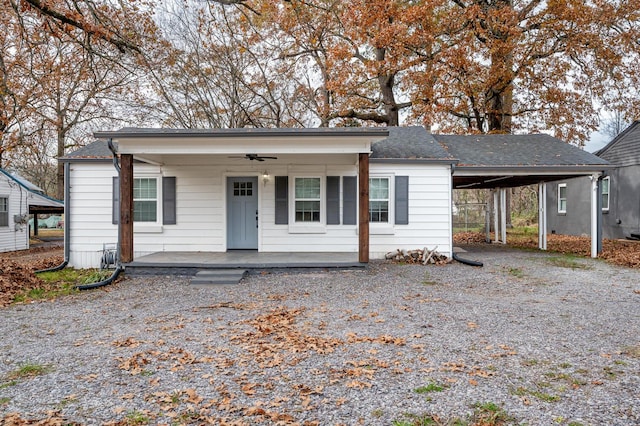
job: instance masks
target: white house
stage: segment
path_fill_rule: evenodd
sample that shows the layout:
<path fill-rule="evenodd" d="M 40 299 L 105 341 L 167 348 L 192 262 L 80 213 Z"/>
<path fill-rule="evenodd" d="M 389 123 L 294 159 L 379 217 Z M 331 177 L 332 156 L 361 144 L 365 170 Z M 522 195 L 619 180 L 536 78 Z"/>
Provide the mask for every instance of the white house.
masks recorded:
<path fill-rule="evenodd" d="M 41 189 L 17 175 L 0 168 L 0 252 L 24 250 L 29 248 L 29 214 L 40 212 L 61 212 L 63 208 L 63 203 L 46 196 Z"/>
<path fill-rule="evenodd" d="M 267 253 L 356 253 L 360 262 L 382 257 L 388 252 L 398 249 L 435 248 L 449 257 L 452 253 L 451 199 L 457 172 L 466 184 L 476 176 L 487 181 L 486 172 L 475 167 L 465 173 L 463 159 L 459 159 L 422 127 L 390 127 L 386 128 L 251 129 L 148 129 L 130 128 L 94 134 L 99 140 L 61 159 L 65 166 L 68 213 L 66 222 L 68 243 L 65 252 L 71 267 L 97 267 L 105 244 L 119 244 L 122 261 L 126 263 L 153 253 L 219 253 L 239 249 Z"/>

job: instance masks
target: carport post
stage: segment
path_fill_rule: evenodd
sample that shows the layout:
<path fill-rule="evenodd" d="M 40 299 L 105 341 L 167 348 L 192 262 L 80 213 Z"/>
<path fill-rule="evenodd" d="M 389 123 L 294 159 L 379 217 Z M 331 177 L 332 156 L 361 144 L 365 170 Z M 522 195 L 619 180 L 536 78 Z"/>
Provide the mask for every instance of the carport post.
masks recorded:
<path fill-rule="evenodd" d="M 590 231 L 591 243 L 591 258 L 598 258 L 598 224 L 600 213 L 598 208 L 599 204 L 598 199 L 599 189 L 598 191 L 600 174 L 593 174 L 591 177 L 591 227 Z"/>
<path fill-rule="evenodd" d="M 507 212 L 506 203 L 506 188 L 500 188 L 500 206 L 501 238 L 502 244 L 506 244 L 506 210 Z"/>
<path fill-rule="evenodd" d="M 547 188 L 545 182 L 538 183 L 538 195 L 539 213 L 538 217 L 539 237 L 539 250 L 547 250 L 547 235 L 546 196 Z"/>
<path fill-rule="evenodd" d="M 497 189 L 493 189 L 493 203 L 494 209 L 493 207 L 494 230 L 494 242 L 498 243 L 499 239 L 499 217 L 498 213 L 499 209 L 499 198 L 498 194 L 499 188 L 495 188 Z"/>

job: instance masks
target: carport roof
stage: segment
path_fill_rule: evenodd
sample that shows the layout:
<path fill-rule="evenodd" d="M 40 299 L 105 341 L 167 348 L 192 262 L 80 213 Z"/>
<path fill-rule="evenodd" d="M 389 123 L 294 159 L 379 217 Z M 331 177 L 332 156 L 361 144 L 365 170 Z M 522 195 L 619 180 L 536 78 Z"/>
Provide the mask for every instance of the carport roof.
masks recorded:
<path fill-rule="evenodd" d="M 490 135 L 433 135 L 436 139 L 450 155 L 459 160 L 453 175 L 453 184 L 455 188 L 477 188 L 514 187 L 587 175 L 602 172 L 612 167 L 607 161 L 549 135 L 542 134 L 516 135 L 488 134 Z"/>

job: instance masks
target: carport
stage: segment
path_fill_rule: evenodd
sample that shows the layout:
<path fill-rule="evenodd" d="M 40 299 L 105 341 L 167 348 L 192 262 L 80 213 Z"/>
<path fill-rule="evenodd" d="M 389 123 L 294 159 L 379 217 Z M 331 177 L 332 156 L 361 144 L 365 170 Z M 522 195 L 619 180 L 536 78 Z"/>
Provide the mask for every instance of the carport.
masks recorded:
<path fill-rule="evenodd" d="M 543 250 L 547 249 L 547 217 L 546 194 L 547 182 L 583 176 L 589 176 L 591 180 L 591 256 L 596 258 L 601 249 L 601 233 L 600 229 L 601 211 L 601 180 L 612 166 L 606 161 L 577 147 L 546 134 L 516 135 L 490 134 L 492 135 L 434 135 L 437 141 L 448 151 L 451 156 L 459 160 L 453 171 L 453 189 L 492 189 L 494 209 L 493 221 L 495 232 L 494 241 L 506 244 L 506 189 L 534 184 L 538 185 L 539 248 Z M 486 236 L 490 239 L 489 228 Z"/>

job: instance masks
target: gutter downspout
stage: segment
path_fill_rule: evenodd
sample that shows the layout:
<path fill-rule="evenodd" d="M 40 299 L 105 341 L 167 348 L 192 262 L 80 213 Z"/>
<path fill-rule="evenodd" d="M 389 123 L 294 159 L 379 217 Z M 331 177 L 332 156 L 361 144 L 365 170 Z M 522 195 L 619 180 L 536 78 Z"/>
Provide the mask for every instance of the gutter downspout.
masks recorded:
<path fill-rule="evenodd" d="M 124 268 L 121 264 L 120 259 L 120 220 L 118 220 L 118 237 L 116 253 L 116 268 L 111 276 L 104 280 L 94 283 L 82 285 L 74 286 L 74 289 L 81 290 L 86 290 L 98 288 L 111 284 L 119 275 L 120 273 L 124 272 Z M 107 142 L 109 149 L 112 153 L 113 157 L 113 165 L 117 172 L 119 179 L 120 175 L 120 166 L 118 162 L 117 152 L 114 146 L 111 138 L 109 138 Z"/>
<path fill-rule="evenodd" d="M 69 210 L 70 202 L 70 162 L 64 162 L 64 177 L 65 175 L 64 184 L 64 241 L 63 262 L 57 266 L 45 269 L 34 271 L 34 273 L 53 272 L 64 269 L 68 265 L 70 254 L 70 208 Z"/>
<path fill-rule="evenodd" d="M 454 251 L 453 242 L 453 223 L 452 218 L 450 218 L 451 240 L 452 243 L 451 248 L 451 254 L 452 259 L 464 264 L 472 266 L 480 267 L 484 266 L 482 262 L 470 260 L 458 257 Z M 453 176 L 455 169 L 455 164 L 451 164 L 451 198 L 450 209 L 453 202 Z"/>
<path fill-rule="evenodd" d="M 99 288 L 110 284 L 118 277 L 120 273 L 124 272 L 124 268 L 120 261 L 120 226 L 121 221 L 118 219 L 118 237 L 116 253 L 116 267 L 112 275 L 105 280 L 94 283 L 82 285 L 74 286 L 74 289 L 81 290 L 87 290 Z M 118 174 L 118 179 L 120 176 L 120 166 L 118 162 L 117 152 L 110 137 L 107 142 L 109 149 L 112 153 L 113 157 L 113 164 Z"/>

